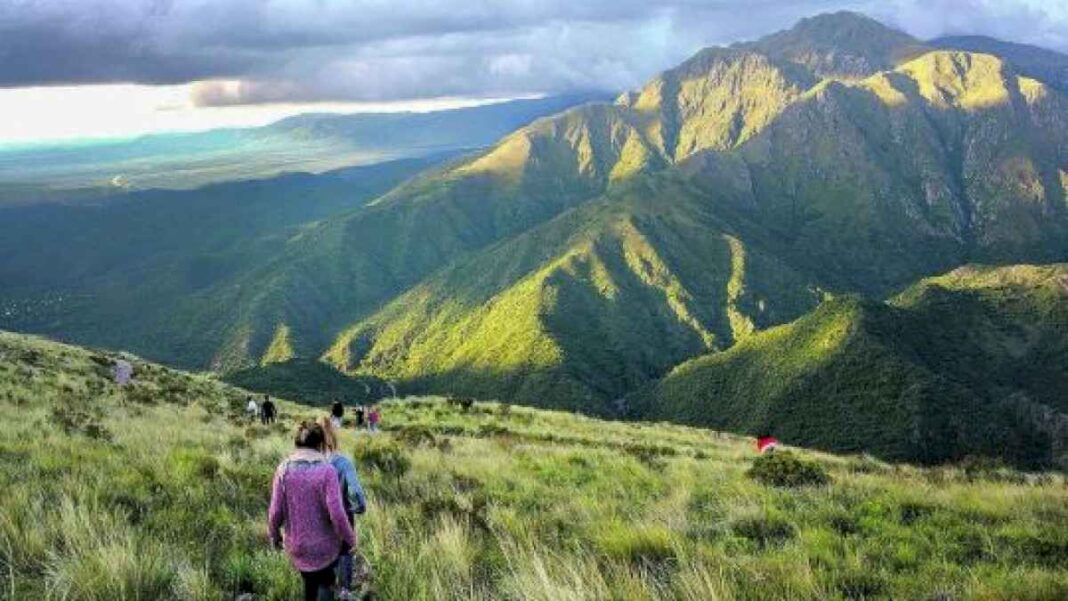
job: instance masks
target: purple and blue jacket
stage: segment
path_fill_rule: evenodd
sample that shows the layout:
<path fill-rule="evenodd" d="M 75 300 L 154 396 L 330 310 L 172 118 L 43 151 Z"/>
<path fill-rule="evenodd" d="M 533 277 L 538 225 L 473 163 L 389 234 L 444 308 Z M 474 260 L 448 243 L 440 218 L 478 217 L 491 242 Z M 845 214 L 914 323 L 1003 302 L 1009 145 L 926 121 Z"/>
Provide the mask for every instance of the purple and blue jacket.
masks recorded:
<path fill-rule="evenodd" d="M 312 572 L 326 568 L 337 559 L 344 544 L 355 548 L 356 535 L 348 520 L 337 470 L 322 453 L 306 449 L 298 449 L 279 465 L 274 477 L 268 517 L 269 536 L 273 545 L 282 538 L 280 530 L 285 529 L 284 547 L 297 571 Z"/>

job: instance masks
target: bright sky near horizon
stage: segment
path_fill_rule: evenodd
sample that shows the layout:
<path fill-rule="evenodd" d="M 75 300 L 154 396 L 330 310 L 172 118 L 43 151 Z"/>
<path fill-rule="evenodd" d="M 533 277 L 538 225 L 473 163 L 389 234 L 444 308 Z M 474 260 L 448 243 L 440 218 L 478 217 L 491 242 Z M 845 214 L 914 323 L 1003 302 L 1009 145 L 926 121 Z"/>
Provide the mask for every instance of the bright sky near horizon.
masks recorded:
<path fill-rule="evenodd" d="M 844 9 L 862 12 L 923 39 L 949 34 L 982 34 L 1068 52 L 1068 2 L 1045 0 L 548 0 L 47 0 L 0 0 L 0 144 L 71 138 L 129 136 L 158 131 L 192 131 L 228 126 L 255 126 L 301 112 L 350 112 L 447 108 L 512 97 L 596 89 L 629 90 L 702 47 L 753 38 L 790 26 L 801 17 Z"/>
<path fill-rule="evenodd" d="M 125 84 L 93 84 L 46 87 L 0 88 L 0 111 L 8 117 L 0 121 L 0 146 L 79 139 L 124 138 L 151 133 L 200 131 L 226 127 L 253 127 L 267 124 L 292 115 L 311 112 L 337 113 L 414 111 L 419 112 L 472 106 L 503 100 L 494 98 L 438 98 L 381 102 L 340 101 L 326 102 L 280 102 L 245 105 L 197 106 L 193 100 L 193 84 L 159 85 Z"/>

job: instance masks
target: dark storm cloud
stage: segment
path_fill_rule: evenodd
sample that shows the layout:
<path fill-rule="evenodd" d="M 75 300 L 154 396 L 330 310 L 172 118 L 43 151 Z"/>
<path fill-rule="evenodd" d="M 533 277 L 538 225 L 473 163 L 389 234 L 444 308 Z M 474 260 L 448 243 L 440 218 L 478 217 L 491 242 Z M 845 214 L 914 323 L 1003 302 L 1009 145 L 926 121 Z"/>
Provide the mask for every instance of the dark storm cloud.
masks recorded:
<path fill-rule="evenodd" d="M 208 105 L 301 100 L 384 100 L 438 96 L 502 95 L 584 88 L 628 89 L 703 46 L 756 37 L 791 25 L 798 17 L 841 8 L 865 11 L 924 37 L 961 32 L 982 33 L 1064 49 L 1068 39 L 1065 10 L 1044 8 L 1038 0 L 898 0 L 886 3 L 867 0 L 673 0 L 658 3 L 647 0 L 514 0 L 510 1 L 426 0 L 422 2 L 310 0 L 0 0 L 0 86 L 103 82 L 175 83 L 218 78 L 242 80 L 238 86 L 207 82 L 197 85 L 196 101 Z"/>

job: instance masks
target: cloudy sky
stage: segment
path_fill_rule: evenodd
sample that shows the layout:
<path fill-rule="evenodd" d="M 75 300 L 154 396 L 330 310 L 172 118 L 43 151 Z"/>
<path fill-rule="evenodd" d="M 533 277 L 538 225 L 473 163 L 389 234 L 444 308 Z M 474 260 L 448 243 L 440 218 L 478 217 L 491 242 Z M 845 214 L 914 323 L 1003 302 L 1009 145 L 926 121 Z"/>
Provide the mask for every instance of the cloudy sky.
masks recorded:
<path fill-rule="evenodd" d="M 157 130 L 191 130 L 224 125 L 253 125 L 305 110 L 421 110 L 508 97 L 594 89 L 629 89 L 702 47 L 758 37 L 789 26 L 801 17 L 844 8 L 864 12 L 922 38 L 958 33 L 978 33 L 1068 51 L 1068 1 L 1053 0 L 452 0 L 0 0 L 0 142 L 85 136 L 129 135 Z"/>

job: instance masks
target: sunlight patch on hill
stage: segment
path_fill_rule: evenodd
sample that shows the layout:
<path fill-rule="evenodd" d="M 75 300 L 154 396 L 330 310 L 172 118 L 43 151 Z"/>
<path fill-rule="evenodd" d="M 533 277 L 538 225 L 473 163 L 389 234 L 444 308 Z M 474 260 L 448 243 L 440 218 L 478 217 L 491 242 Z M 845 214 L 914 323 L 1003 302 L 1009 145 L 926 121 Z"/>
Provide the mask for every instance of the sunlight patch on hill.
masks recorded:
<path fill-rule="evenodd" d="M 263 367 L 275 363 L 281 363 L 293 359 L 296 355 L 292 344 L 290 327 L 284 323 L 279 323 L 272 339 L 266 350 L 263 354 L 260 361 L 260 366 Z"/>

